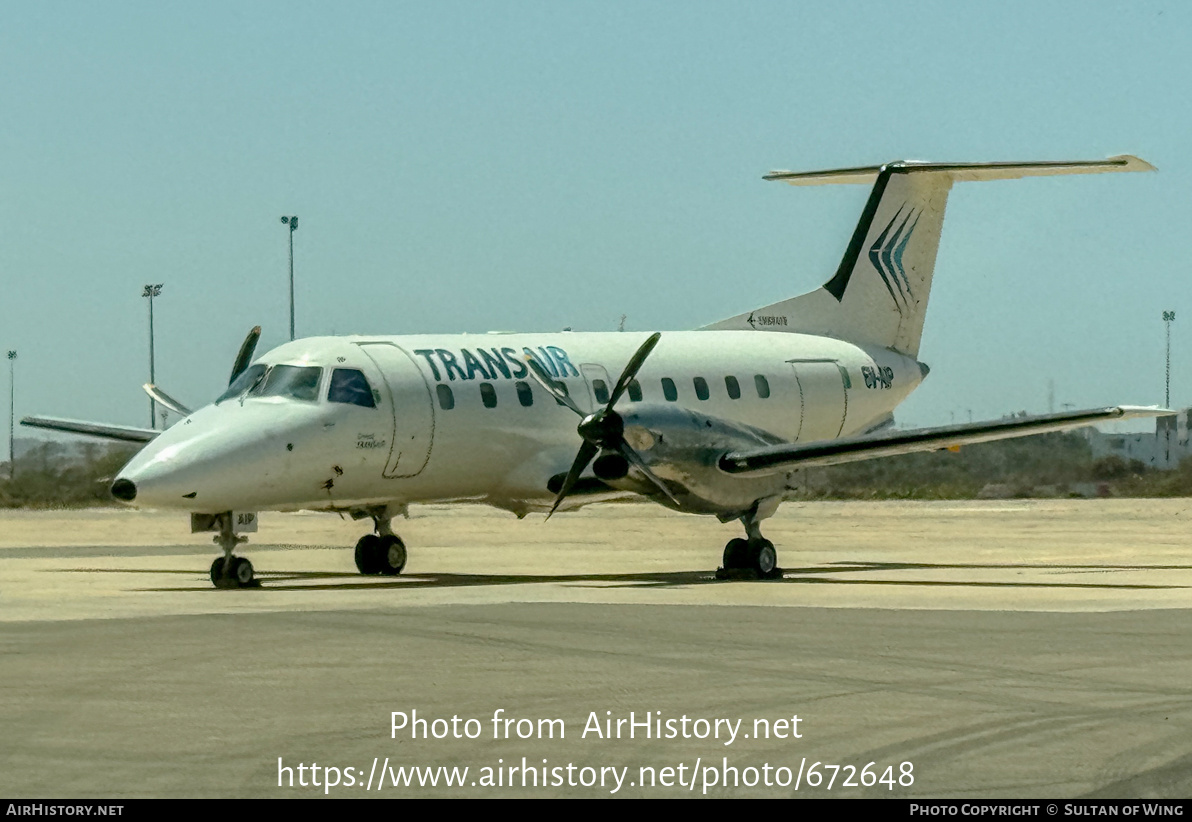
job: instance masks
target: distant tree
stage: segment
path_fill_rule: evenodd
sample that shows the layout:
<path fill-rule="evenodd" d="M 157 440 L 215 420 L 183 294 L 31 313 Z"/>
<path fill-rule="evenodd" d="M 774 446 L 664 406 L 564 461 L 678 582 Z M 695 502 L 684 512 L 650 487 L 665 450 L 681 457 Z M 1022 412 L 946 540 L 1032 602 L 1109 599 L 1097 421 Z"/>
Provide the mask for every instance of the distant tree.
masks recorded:
<path fill-rule="evenodd" d="M 87 507 L 116 505 L 108 491 L 111 479 L 138 450 L 137 446 L 120 443 L 87 443 L 75 448 L 58 442 L 44 441 L 19 455 L 16 460 L 14 478 L 10 481 L 6 472 L 0 480 L 0 507 L 56 508 L 61 507 Z"/>

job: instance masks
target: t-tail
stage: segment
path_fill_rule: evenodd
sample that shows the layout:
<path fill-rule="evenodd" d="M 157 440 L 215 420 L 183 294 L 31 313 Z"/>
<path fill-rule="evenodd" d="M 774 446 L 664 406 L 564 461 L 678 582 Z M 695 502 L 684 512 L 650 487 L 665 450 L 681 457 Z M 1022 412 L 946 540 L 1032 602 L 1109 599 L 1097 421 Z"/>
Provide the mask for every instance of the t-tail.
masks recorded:
<path fill-rule="evenodd" d="M 1134 156 L 1124 155 L 1096 161 L 1004 163 L 936 163 L 900 161 L 878 166 L 810 172 L 773 172 L 764 178 L 794 185 L 850 184 L 873 183 L 873 188 L 837 271 L 820 289 L 706 326 L 706 330 L 755 330 L 807 333 L 889 348 L 917 359 L 947 200 L 953 182 L 999 180 L 1036 176 L 1155 170 L 1150 164 Z"/>

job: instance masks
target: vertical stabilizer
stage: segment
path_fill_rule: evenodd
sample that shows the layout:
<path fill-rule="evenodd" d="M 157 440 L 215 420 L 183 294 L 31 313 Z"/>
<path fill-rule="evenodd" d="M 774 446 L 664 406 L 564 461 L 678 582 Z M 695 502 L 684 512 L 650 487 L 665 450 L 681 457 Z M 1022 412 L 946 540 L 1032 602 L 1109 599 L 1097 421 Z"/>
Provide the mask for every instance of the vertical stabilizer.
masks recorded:
<path fill-rule="evenodd" d="M 1153 170 L 1152 166 L 1133 156 L 1120 156 L 1101 161 L 959 164 L 943 164 L 902 161 L 879 166 L 804 173 L 774 172 L 765 178 L 800 185 L 872 182 L 874 186 L 835 276 L 818 290 L 712 324 L 706 330 L 747 329 L 815 334 L 890 348 L 912 357 L 917 357 L 948 196 L 953 182 L 1012 179 L 1028 176 Z"/>

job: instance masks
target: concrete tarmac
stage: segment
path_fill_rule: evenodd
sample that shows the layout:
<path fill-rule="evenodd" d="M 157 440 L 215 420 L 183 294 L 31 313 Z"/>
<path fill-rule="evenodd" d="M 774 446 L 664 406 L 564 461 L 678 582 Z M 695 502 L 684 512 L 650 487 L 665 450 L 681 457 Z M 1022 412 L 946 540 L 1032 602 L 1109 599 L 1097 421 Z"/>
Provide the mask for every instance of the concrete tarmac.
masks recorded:
<path fill-rule="evenodd" d="M 740 528 L 643 505 L 594 506 L 544 522 L 476 507 L 425 506 L 394 524 L 411 550 L 406 572 L 395 578 L 356 575 L 351 548 L 366 526 L 323 514 L 269 515 L 239 553 L 252 559 L 263 585 L 252 590 L 215 591 L 206 575 L 217 550 L 179 515 L 112 510 L 0 514 L 0 797 L 783 796 L 987 798 L 1192 797 L 1192 566 L 1185 547 L 1192 500 L 1067 500 L 964 503 L 791 503 L 763 529 L 779 548 L 780 581 L 716 581 L 721 546 Z"/>

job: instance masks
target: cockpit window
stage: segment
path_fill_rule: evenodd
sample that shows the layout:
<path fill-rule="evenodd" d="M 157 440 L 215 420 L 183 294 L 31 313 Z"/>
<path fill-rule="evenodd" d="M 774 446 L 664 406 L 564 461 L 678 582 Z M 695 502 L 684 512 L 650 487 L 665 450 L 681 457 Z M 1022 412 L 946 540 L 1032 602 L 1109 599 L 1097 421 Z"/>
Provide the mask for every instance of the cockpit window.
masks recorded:
<path fill-rule="evenodd" d="M 310 367 L 286 365 L 275 365 L 269 371 L 264 380 L 250 391 L 250 395 L 260 397 L 279 396 L 308 401 L 316 400 L 322 369 L 318 367 Z"/>
<path fill-rule="evenodd" d="M 330 402 L 337 403 L 353 404 L 373 409 L 375 405 L 371 387 L 363 373 L 354 369 L 333 369 L 327 398 Z"/>
<path fill-rule="evenodd" d="M 253 387 L 260 381 L 266 370 L 266 366 L 262 364 L 256 364 L 247 368 L 230 384 L 228 388 L 214 403 L 218 404 L 225 400 L 240 396 Z"/>

